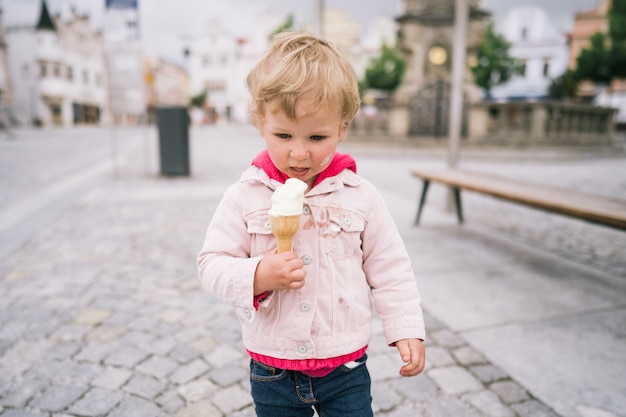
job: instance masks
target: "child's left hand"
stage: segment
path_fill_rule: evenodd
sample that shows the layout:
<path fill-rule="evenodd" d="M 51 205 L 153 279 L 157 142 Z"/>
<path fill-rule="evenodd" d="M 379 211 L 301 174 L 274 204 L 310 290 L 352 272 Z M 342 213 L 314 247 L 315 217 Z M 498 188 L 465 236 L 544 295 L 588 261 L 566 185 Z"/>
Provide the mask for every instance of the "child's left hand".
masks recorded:
<path fill-rule="evenodd" d="M 396 346 L 400 354 L 402 361 L 406 363 L 406 365 L 402 366 L 400 370 L 400 375 L 404 377 L 410 377 L 415 376 L 422 372 L 425 366 L 425 351 L 422 340 L 418 339 L 404 339 L 396 342 Z"/>

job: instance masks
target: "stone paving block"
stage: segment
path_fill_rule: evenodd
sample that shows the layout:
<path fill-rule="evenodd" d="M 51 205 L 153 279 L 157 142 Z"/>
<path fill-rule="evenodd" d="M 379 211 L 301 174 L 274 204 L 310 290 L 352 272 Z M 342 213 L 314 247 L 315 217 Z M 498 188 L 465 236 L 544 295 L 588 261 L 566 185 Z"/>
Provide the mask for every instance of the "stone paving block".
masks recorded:
<path fill-rule="evenodd" d="M 77 400 L 84 395 L 88 388 L 84 387 L 63 386 L 60 385 L 56 386 L 52 386 L 41 395 L 33 400 L 29 405 L 30 407 L 51 412 L 59 412 L 67 408 Z"/>
<path fill-rule="evenodd" d="M 178 346 L 178 342 L 170 337 L 166 337 L 162 338 L 158 338 L 150 344 L 142 347 L 145 351 L 156 355 L 165 356 L 177 346 Z"/>
<path fill-rule="evenodd" d="M 397 361 L 388 355 L 372 355 L 368 356 L 367 363 L 368 370 L 370 371 L 372 381 L 375 382 L 393 378 L 400 378 L 399 371 L 402 366 L 400 356 L 397 357 Z"/>
<path fill-rule="evenodd" d="M 48 341 L 32 342 L 28 341 L 20 341 L 11 347 L 0 360 L 0 369 L 2 369 L 2 377 L 7 379 L 18 376 L 35 364 L 53 344 L 52 342 Z"/>
<path fill-rule="evenodd" d="M 155 398 L 155 402 L 167 413 L 170 415 L 174 415 L 177 411 L 181 409 L 185 406 L 185 402 L 176 389 L 169 389 L 164 392 Z"/>
<path fill-rule="evenodd" d="M 481 390 L 483 386 L 474 376 L 465 369 L 457 366 L 454 367 L 438 368 L 428 371 L 427 376 L 433 380 L 446 393 L 454 395 Z"/>
<path fill-rule="evenodd" d="M 424 374 L 417 375 L 419 376 L 408 378 L 399 378 L 390 382 L 393 389 L 411 402 L 422 402 L 434 398 L 438 393 L 438 388 L 436 384 Z"/>
<path fill-rule="evenodd" d="M 436 344 L 443 347 L 450 348 L 457 348 L 465 345 L 465 342 L 449 330 L 445 328 L 441 328 L 436 330 L 429 333 L 430 339 Z"/>
<path fill-rule="evenodd" d="M 109 343 L 120 339 L 123 335 L 127 333 L 128 329 L 122 326 L 110 325 L 102 325 L 94 328 L 85 335 L 85 339 L 87 342 L 98 343 Z"/>
<path fill-rule="evenodd" d="M 146 358 L 150 355 L 148 353 L 142 350 L 135 348 L 126 346 L 124 347 L 120 347 L 114 350 L 105 360 L 105 364 L 115 366 L 121 366 L 129 368 L 133 367 Z"/>
<path fill-rule="evenodd" d="M 482 382 L 486 384 L 500 380 L 508 378 L 508 375 L 498 368 L 493 365 L 489 364 L 483 365 L 477 365 L 469 367 L 469 370 Z"/>
<path fill-rule="evenodd" d="M 66 385 L 71 385 L 82 386 L 88 384 L 102 372 L 104 366 L 88 363 L 78 363 L 73 361 L 65 365 L 65 362 L 61 362 L 60 368 L 56 375 L 52 375 L 52 379 Z M 40 366 L 44 367 L 49 364 L 43 364 Z"/>
<path fill-rule="evenodd" d="M 77 316 L 75 317 L 74 322 L 76 324 L 83 325 L 87 325 L 94 326 L 101 323 L 107 319 L 113 312 L 109 309 L 104 309 L 90 308 L 83 311 Z"/>
<path fill-rule="evenodd" d="M 512 411 L 502 403 L 496 394 L 488 390 L 483 390 L 483 391 L 467 394 L 462 397 L 462 399 L 470 404 L 483 413 L 486 417 L 516 417 Z"/>
<path fill-rule="evenodd" d="M 189 346 L 185 345 L 180 345 L 180 344 L 170 351 L 168 356 L 174 359 L 180 363 L 186 363 L 192 360 L 201 356 L 202 354 L 201 352 Z"/>
<path fill-rule="evenodd" d="M 215 406 L 228 416 L 234 412 L 252 404 L 251 394 L 245 391 L 240 387 L 235 385 L 216 392 L 212 399 Z"/>
<path fill-rule="evenodd" d="M 148 417 L 146 416 L 155 417 L 170 417 L 155 405 L 153 403 L 137 397 L 128 397 L 123 400 L 121 404 L 112 411 L 107 417 Z"/>
<path fill-rule="evenodd" d="M 68 413 L 81 416 L 82 417 L 95 417 L 104 416 L 120 403 L 124 398 L 121 393 L 99 388 L 92 388 L 79 400 L 69 408 Z"/>
<path fill-rule="evenodd" d="M 197 359 L 189 363 L 181 366 L 168 376 L 169 380 L 176 384 L 183 384 L 188 382 L 200 376 L 205 373 L 211 369 L 207 363 L 200 359 Z"/>
<path fill-rule="evenodd" d="M 91 381 L 92 385 L 100 387 L 105 389 L 112 390 L 117 390 L 129 380 L 132 376 L 132 372 L 126 369 L 122 368 L 112 367 L 108 367 L 96 377 Z"/>
<path fill-rule="evenodd" d="M 8 410 L 2 414 L 0 415 L 3 417 L 48 417 L 48 415 L 46 414 L 42 414 L 34 412 L 19 410 Z"/>
<path fill-rule="evenodd" d="M 438 399 L 434 399 L 425 405 L 425 414 L 429 417 L 484 417 L 456 397 L 446 396 Z"/>
<path fill-rule="evenodd" d="M 174 417 L 222 417 L 224 416 L 210 401 L 206 400 L 204 401 L 195 403 L 188 406 L 178 411 Z"/>
<path fill-rule="evenodd" d="M 217 343 L 212 337 L 207 335 L 207 336 L 201 338 L 194 341 L 188 344 L 190 346 L 203 354 L 207 354 L 211 352 L 216 349 Z"/>
<path fill-rule="evenodd" d="M 256 417 L 256 413 L 253 405 L 242 410 L 232 414 L 232 415 L 228 417 Z"/>
<path fill-rule="evenodd" d="M 382 411 L 387 411 L 392 409 L 398 406 L 402 402 L 402 398 L 393 391 L 390 386 L 387 382 L 382 382 L 377 384 L 373 384 L 371 390 L 371 394 L 373 399 L 372 406 L 375 412 Z"/>
<path fill-rule="evenodd" d="M 165 389 L 166 383 L 148 376 L 138 375 L 132 377 L 128 383 L 123 388 L 124 391 L 144 398 L 150 400 L 157 396 Z"/>
<path fill-rule="evenodd" d="M 410 407 L 404 406 L 393 410 L 387 413 L 382 413 L 374 414 L 378 417 L 426 417 L 424 410 L 415 408 L 416 407 Z"/>
<path fill-rule="evenodd" d="M 472 348 L 468 346 L 463 346 L 453 350 L 452 353 L 456 360 L 462 365 L 466 366 L 480 364 L 486 364 L 487 361 L 482 355 Z"/>
<path fill-rule="evenodd" d="M 210 381 L 205 379 L 196 380 L 181 386 L 178 389 L 178 393 L 189 403 L 197 402 L 211 397 L 215 392 L 219 389 L 217 385 Z"/>
<path fill-rule="evenodd" d="M 50 348 L 45 354 L 45 360 L 53 360 L 57 359 L 70 358 L 81 350 L 82 344 L 78 342 L 74 341 L 58 342 Z"/>
<path fill-rule="evenodd" d="M 447 349 L 436 346 L 431 346 L 427 349 L 426 356 L 426 363 L 429 368 L 443 367 L 446 366 L 455 365 L 456 363 L 454 359 Z"/>
<path fill-rule="evenodd" d="M 207 377 L 222 387 L 225 387 L 249 378 L 249 372 L 248 370 L 238 366 L 226 366 L 221 368 L 212 370 Z"/>
<path fill-rule="evenodd" d="M 154 377 L 158 379 L 163 378 L 175 369 L 176 369 L 179 364 L 174 360 L 168 357 L 156 356 L 152 356 L 137 366 L 135 369 L 140 372 Z"/>
<path fill-rule="evenodd" d="M 85 335 L 91 328 L 91 326 L 83 325 L 68 324 L 62 327 L 55 332 L 50 338 L 53 341 L 62 341 L 81 340 Z"/>
<path fill-rule="evenodd" d="M 0 396 L 0 406 L 12 408 L 24 408 L 31 399 L 41 394 L 49 385 L 47 381 L 39 380 L 23 380 L 18 385 L 14 386 L 7 392 L 3 392 L 2 396 Z"/>
<path fill-rule="evenodd" d="M 118 344 L 121 346 L 125 346 L 136 347 L 146 351 L 145 347 L 150 346 L 155 341 L 157 337 L 151 333 L 143 331 L 134 330 L 130 330 L 119 339 Z"/>
<path fill-rule="evenodd" d="M 82 349 L 74 358 L 74 360 L 81 361 L 85 361 L 95 363 L 99 363 L 103 361 L 105 357 L 110 356 L 118 347 L 114 344 L 88 343 L 84 344 Z"/>
<path fill-rule="evenodd" d="M 560 417 L 544 405 L 535 400 L 530 400 L 524 402 L 515 404 L 510 407 L 517 413 L 519 417 Z"/>
<path fill-rule="evenodd" d="M 513 381 L 507 380 L 509 381 L 501 381 L 491 384 L 489 388 L 495 392 L 506 404 L 512 404 L 521 402 L 530 399 L 529 395 L 527 393 L 520 385 Z"/>
<path fill-rule="evenodd" d="M 213 368 L 220 368 L 226 365 L 230 364 L 235 363 L 240 359 L 246 355 L 242 348 L 240 348 L 237 346 L 223 345 L 219 345 L 217 348 L 204 357 Z"/>

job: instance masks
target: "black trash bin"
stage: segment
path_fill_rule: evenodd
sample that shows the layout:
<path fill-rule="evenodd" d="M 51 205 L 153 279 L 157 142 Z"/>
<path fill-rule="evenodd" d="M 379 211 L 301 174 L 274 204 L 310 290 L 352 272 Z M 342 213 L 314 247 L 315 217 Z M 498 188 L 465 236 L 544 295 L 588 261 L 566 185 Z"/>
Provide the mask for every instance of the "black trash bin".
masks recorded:
<path fill-rule="evenodd" d="M 189 127 L 190 121 L 187 108 L 183 107 L 159 107 L 156 112 L 159 137 L 160 162 L 161 174 L 165 176 L 190 176 L 189 146 Z"/>

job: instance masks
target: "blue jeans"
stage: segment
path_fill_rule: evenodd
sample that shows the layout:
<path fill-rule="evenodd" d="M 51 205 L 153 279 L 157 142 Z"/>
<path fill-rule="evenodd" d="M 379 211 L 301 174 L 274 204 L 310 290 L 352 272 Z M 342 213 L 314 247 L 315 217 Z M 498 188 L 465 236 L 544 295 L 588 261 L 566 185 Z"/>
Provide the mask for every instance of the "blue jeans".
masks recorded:
<path fill-rule="evenodd" d="M 373 417 L 371 406 L 371 379 L 365 363 L 367 354 L 356 361 L 360 364 L 352 369 L 343 365 L 334 370 L 329 374 L 320 378 L 312 378 L 300 372 L 274 368 L 253 360 L 250 363 L 250 373 L 251 391 L 258 417 L 312 417 L 314 407 L 320 417 Z"/>

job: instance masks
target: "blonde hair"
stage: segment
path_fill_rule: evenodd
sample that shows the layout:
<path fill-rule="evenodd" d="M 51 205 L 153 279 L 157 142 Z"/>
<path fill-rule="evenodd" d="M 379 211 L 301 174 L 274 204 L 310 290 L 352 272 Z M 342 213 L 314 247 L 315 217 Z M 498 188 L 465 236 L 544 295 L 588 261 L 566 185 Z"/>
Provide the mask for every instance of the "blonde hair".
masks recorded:
<path fill-rule="evenodd" d="M 327 41 L 308 33 L 285 32 L 274 36 L 268 49 L 263 57 L 250 72 L 247 78 L 248 88 L 251 96 L 250 111 L 253 122 L 257 128 L 263 123 L 266 111 L 283 111 L 291 119 L 296 119 L 295 106 L 298 99 L 305 93 L 312 103 L 317 103 L 318 107 L 329 105 L 331 109 L 336 106 L 343 128 L 348 126 L 359 108 L 360 102 L 358 82 L 352 66 L 338 48 Z"/>

